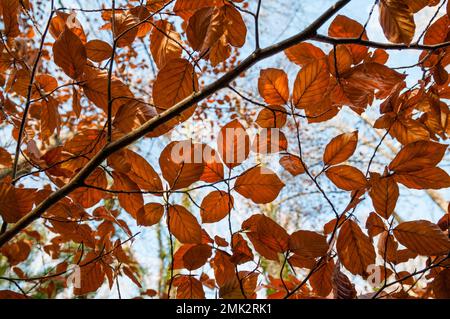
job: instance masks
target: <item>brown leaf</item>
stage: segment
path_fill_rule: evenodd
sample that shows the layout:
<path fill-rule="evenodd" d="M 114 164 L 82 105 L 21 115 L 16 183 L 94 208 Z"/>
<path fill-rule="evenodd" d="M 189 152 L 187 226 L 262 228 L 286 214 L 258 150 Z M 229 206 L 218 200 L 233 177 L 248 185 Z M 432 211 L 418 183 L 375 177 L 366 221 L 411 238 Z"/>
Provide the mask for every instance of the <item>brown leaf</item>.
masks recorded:
<path fill-rule="evenodd" d="M 16 223 L 21 218 L 31 211 L 34 203 L 35 197 L 35 189 L 16 188 L 9 183 L 5 182 L 0 184 L 0 214 L 4 222 L 9 223 Z"/>
<path fill-rule="evenodd" d="M 271 105 L 262 109 L 258 114 L 257 118 L 255 122 L 262 128 L 280 128 L 284 126 L 286 122 L 287 118 L 287 113 L 283 106 L 275 105 Z"/>
<path fill-rule="evenodd" d="M 355 299 L 357 293 L 354 284 L 352 284 L 349 278 L 345 274 L 341 272 L 337 264 L 333 272 L 332 279 L 333 294 L 335 299 Z"/>
<path fill-rule="evenodd" d="M 394 235 L 400 243 L 409 249 L 421 255 L 430 256 L 434 256 L 448 254 L 450 250 L 450 240 L 440 229 L 437 225 L 425 220 L 417 220 L 415 221 L 403 222 L 394 229 Z"/>
<path fill-rule="evenodd" d="M 310 43 L 303 42 L 293 46 L 289 48 L 284 51 L 289 60 L 298 65 L 303 67 L 308 64 L 318 60 L 326 56 L 321 49 Z"/>
<path fill-rule="evenodd" d="M 116 12 L 113 18 L 114 20 L 113 25 L 112 23 L 114 36 L 116 39 L 118 48 L 129 46 L 132 44 L 136 37 L 138 32 L 138 28 L 134 26 L 136 26 L 139 22 L 137 18 L 132 14 L 126 12 L 122 13 L 118 13 Z"/>
<path fill-rule="evenodd" d="M 305 109 L 321 101 L 324 97 L 324 92 L 326 92 L 328 87 L 330 76 L 325 64 L 322 61 L 318 60 L 308 64 L 300 70 L 294 83 L 292 99 L 294 105 L 298 108 Z"/>
<path fill-rule="evenodd" d="M 324 152 L 323 159 L 325 165 L 333 165 L 341 163 L 347 160 L 354 152 L 356 148 L 358 140 L 358 131 L 355 131 L 351 133 L 344 133 L 337 136 L 332 139 L 326 147 Z"/>
<path fill-rule="evenodd" d="M 405 146 L 401 150 L 391 162 L 389 165 L 389 169 L 396 172 L 408 172 L 420 170 L 422 169 L 436 166 L 442 159 L 448 146 L 446 145 L 428 141 L 418 141 L 416 142 L 410 143 Z"/>
<path fill-rule="evenodd" d="M 212 255 L 212 250 L 210 246 L 205 244 L 198 244 L 200 245 L 195 245 L 191 247 L 184 253 L 183 258 L 183 264 L 186 269 L 190 271 L 197 269 L 203 266 Z"/>
<path fill-rule="evenodd" d="M 278 195 L 281 190 L 284 186 L 284 184 L 274 172 L 267 168 L 264 168 L 257 166 L 248 170 L 238 177 L 235 183 L 234 188 L 238 193 L 247 198 L 252 200 L 255 203 L 268 203 L 273 201 Z"/>
<path fill-rule="evenodd" d="M 181 38 L 179 34 L 175 30 L 172 24 L 165 20 L 158 20 L 155 24 L 150 36 L 150 49 L 154 60 L 159 69 L 163 68 L 167 62 L 171 60 L 180 58 L 182 53 L 182 49 L 179 43 L 181 43 Z"/>
<path fill-rule="evenodd" d="M 309 282 L 314 292 L 318 295 L 322 297 L 326 297 L 331 293 L 333 286 L 332 281 L 332 277 L 335 266 L 333 259 L 331 259 L 320 267 L 317 271 L 313 273 L 309 279 Z"/>
<path fill-rule="evenodd" d="M 378 214 L 386 219 L 388 219 L 394 211 L 399 195 L 399 189 L 397 184 L 394 178 L 390 177 L 382 177 L 371 181 L 371 188 L 369 192 L 375 210 Z"/>
<path fill-rule="evenodd" d="M 259 93 L 264 99 L 266 103 L 276 105 L 283 105 L 288 101 L 289 97 L 289 91 L 287 74 L 283 70 L 271 68 L 260 70 L 260 75 L 258 81 L 258 87 Z"/>
<path fill-rule="evenodd" d="M 111 57 L 112 55 L 112 48 L 108 43 L 101 40 L 96 39 L 94 40 L 90 40 L 90 41 L 86 43 L 86 50 L 87 58 L 95 62 L 101 62 Z"/>
<path fill-rule="evenodd" d="M 341 165 L 335 166 L 330 168 L 326 170 L 326 174 L 329 179 L 339 188 L 349 191 L 358 189 L 365 188 L 367 183 L 366 179 L 362 172 L 356 168 L 348 165 Z"/>
<path fill-rule="evenodd" d="M 358 224 L 351 220 L 347 220 L 341 228 L 337 240 L 336 247 L 340 261 L 344 266 L 348 270 L 352 273 L 361 275 L 366 278 L 368 266 L 375 263 L 376 254 L 372 243 L 369 237 L 363 233 Z"/>
<path fill-rule="evenodd" d="M 135 218 L 138 212 L 142 207 L 144 203 L 143 197 L 137 184 L 129 178 L 126 174 L 120 172 L 112 171 L 114 182 L 112 189 L 119 192 L 117 196 L 120 204 L 129 214 Z M 126 191 L 124 193 L 120 191 Z M 132 193 L 125 193 L 130 192 Z"/>
<path fill-rule="evenodd" d="M 202 239 L 202 231 L 200 226 L 197 220 L 187 209 L 182 206 L 178 205 L 169 205 L 168 217 L 169 229 L 172 234 L 182 243 L 201 243 Z"/>
<path fill-rule="evenodd" d="M 278 261 L 278 254 L 287 251 L 289 244 L 289 236 L 284 228 L 283 228 L 270 218 L 260 214 L 252 216 L 242 223 L 242 229 L 246 231 L 246 234 L 252 243 L 256 251 L 264 257 L 268 259 Z"/>
<path fill-rule="evenodd" d="M 366 33 L 362 25 L 358 22 L 343 15 L 337 15 L 330 25 L 328 31 L 328 35 L 332 37 L 341 38 L 359 38 L 360 36 L 364 40 L 368 40 Z M 367 55 L 368 49 L 366 46 L 354 44 L 345 45 L 350 51 L 352 55 L 353 59 L 353 64 L 357 64 L 361 62 Z"/>
<path fill-rule="evenodd" d="M 314 258 L 324 256 L 328 251 L 329 247 L 325 236 L 324 236 L 312 231 L 302 230 L 298 230 L 290 235 L 289 240 L 289 249 L 298 255 L 303 257 L 310 258 Z"/>
<path fill-rule="evenodd" d="M 193 144 L 190 139 L 183 141 L 174 141 L 167 145 L 161 153 L 159 160 L 159 162 L 164 179 L 169 183 L 172 190 L 188 187 L 193 183 L 200 180 L 200 178 L 203 174 L 204 166 L 202 159 L 198 159 L 196 154 L 202 154 L 202 144 Z"/>
<path fill-rule="evenodd" d="M 376 236 L 384 231 L 386 231 L 386 227 L 383 221 L 376 213 L 372 212 L 371 212 L 368 217 L 365 226 L 368 231 L 369 236 L 372 237 Z"/>
<path fill-rule="evenodd" d="M 4 30 L 3 35 L 11 39 L 18 36 L 20 33 L 18 21 L 19 9 L 19 0 L 2 0 L 0 4 L 1 12 L 3 20 Z"/>
<path fill-rule="evenodd" d="M 405 0 L 382 0 L 379 2 L 380 18 L 380 23 L 383 29 L 384 34 L 389 41 L 395 43 L 399 43 L 410 44 L 413 38 L 415 31 L 414 17 L 412 11 Z"/>
<path fill-rule="evenodd" d="M 138 210 L 136 217 L 137 223 L 138 225 L 147 226 L 151 226 L 159 222 L 164 213 L 164 206 L 158 203 L 148 203 Z"/>
<path fill-rule="evenodd" d="M 422 170 L 411 172 L 407 172 L 394 175 L 396 181 L 404 185 L 409 188 L 416 189 L 437 189 L 446 188 L 450 187 L 450 177 L 447 172 L 440 168 L 436 167 L 432 167 L 430 168 L 426 168 Z"/>
<path fill-rule="evenodd" d="M 218 151 L 223 161 L 229 168 L 233 168 L 241 164 L 248 157 L 250 150 L 250 140 L 248 135 L 245 129 L 242 125 L 238 120 L 234 120 L 223 126 L 220 131 L 217 139 Z"/>
<path fill-rule="evenodd" d="M 214 191 L 205 196 L 201 204 L 201 209 L 200 213 L 202 218 L 202 223 L 213 223 L 219 221 L 228 215 L 234 204 L 233 197 L 226 192 L 222 191 Z"/>
<path fill-rule="evenodd" d="M 198 83 L 197 76 L 193 67 L 187 59 L 171 59 L 170 63 L 166 64 L 160 70 L 154 83 L 152 95 L 154 104 L 157 106 L 157 112 L 160 113 L 168 109 L 192 94 L 194 92 L 198 90 Z M 180 115 L 169 122 L 168 125 L 172 127 L 186 120 L 191 117 L 195 110 L 195 105 L 180 113 Z"/>
<path fill-rule="evenodd" d="M 73 79 L 77 79 L 83 73 L 87 60 L 87 55 L 86 50 L 84 46 L 79 37 L 74 34 L 69 28 L 65 28 L 59 37 L 53 45 L 53 50 L 54 60 L 55 64 L 62 68 L 67 75 Z"/>
<path fill-rule="evenodd" d="M 437 299 L 450 299 L 450 269 L 444 269 L 437 275 L 432 284 L 434 294 Z"/>
<path fill-rule="evenodd" d="M 294 176 L 296 176 L 305 172 L 305 169 L 301 160 L 300 157 L 290 154 L 289 155 L 283 156 L 279 161 L 281 166 Z"/>

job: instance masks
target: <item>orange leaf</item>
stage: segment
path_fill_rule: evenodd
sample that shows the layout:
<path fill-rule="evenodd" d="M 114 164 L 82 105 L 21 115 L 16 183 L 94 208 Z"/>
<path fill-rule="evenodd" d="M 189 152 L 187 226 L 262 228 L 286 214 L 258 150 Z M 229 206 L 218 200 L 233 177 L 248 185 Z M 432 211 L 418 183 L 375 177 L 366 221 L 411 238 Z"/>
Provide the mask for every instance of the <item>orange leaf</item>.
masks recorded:
<path fill-rule="evenodd" d="M 369 236 L 372 237 L 376 236 L 386 230 L 386 227 L 383 221 L 376 213 L 372 212 L 371 212 L 368 217 L 366 223 L 366 228 L 368 231 Z"/>
<path fill-rule="evenodd" d="M 430 167 L 436 166 L 442 159 L 448 146 L 446 145 L 428 141 L 419 141 L 410 143 L 405 146 L 401 150 L 391 162 L 389 165 L 389 169 L 396 172 L 408 172 L 415 171 Z"/>
<path fill-rule="evenodd" d="M 240 194 L 258 204 L 272 202 L 278 195 L 281 190 L 284 186 L 284 184 L 273 171 L 267 168 L 262 168 L 258 166 L 250 169 L 245 172 L 236 179 L 234 189 Z"/>
<path fill-rule="evenodd" d="M 223 165 L 221 161 L 217 152 L 206 144 L 202 144 L 203 150 L 203 154 L 204 170 L 202 174 L 200 179 L 206 182 L 213 183 L 224 179 L 224 170 Z"/>
<path fill-rule="evenodd" d="M 164 206 L 158 203 L 148 203 L 138 210 L 136 217 L 137 223 L 138 225 L 147 226 L 151 226 L 159 222 L 164 213 Z"/>
<path fill-rule="evenodd" d="M 202 159 L 196 158 L 197 154 L 202 154 L 202 144 L 193 144 L 189 139 L 184 141 L 174 141 L 167 145 L 161 153 L 159 160 L 159 162 L 163 176 L 173 190 L 187 187 L 193 183 L 200 180 L 200 178 L 203 174 L 204 166 Z"/>
<path fill-rule="evenodd" d="M 333 259 L 330 259 L 327 263 L 323 265 L 315 272 L 312 275 L 309 279 L 309 283 L 316 294 L 322 297 L 326 297 L 331 293 L 332 289 L 332 276 L 335 266 Z"/>
<path fill-rule="evenodd" d="M 53 50 L 54 60 L 55 64 L 62 68 L 65 73 L 71 78 L 76 79 L 83 73 L 87 60 L 86 50 L 84 46 L 79 37 L 74 34 L 69 28 L 65 28 L 53 45 Z"/>
<path fill-rule="evenodd" d="M 165 20 L 158 20 L 155 24 L 150 36 L 150 49 L 155 63 L 160 69 L 164 67 L 167 62 L 173 59 L 177 59 L 181 57 L 182 51 L 182 47 L 177 43 L 181 43 L 181 38 L 179 34 L 175 30 L 172 24 Z"/>
<path fill-rule="evenodd" d="M 354 167 L 347 165 L 341 165 L 335 166 L 327 169 L 326 174 L 327 176 L 337 187 L 347 191 L 360 189 L 366 187 L 367 182 L 365 177 L 361 171 Z"/>
<path fill-rule="evenodd" d="M 118 193 L 117 197 L 118 197 L 120 205 L 132 216 L 136 218 L 138 212 L 144 204 L 143 197 L 137 184 L 129 178 L 126 174 L 114 171 L 112 173 L 114 181 L 113 190 L 119 191 L 126 191 L 123 193 Z M 126 193 L 127 192 L 132 192 L 130 193 Z"/>
<path fill-rule="evenodd" d="M 31 211 L 34 203 L 35 197 L 35 190 L 33 189 L 16 188 L 9 183 L 5 182 L 0 184 L 0 214 L 4 222 L 9 223 L 15 223 L 21 218 Z"/>
<path fill-rule="evenodd" d="M 258 81 L 258 89 L 260 94 L 268 104 L 281 105 L 285 104 L 289 98 L 289 91 L 287 74 L 283 70 L 271 68 L 267 69 L 260 70 L 260 75 Z"/>
<path fill-rule="evenodd" d="M 183 258 L 183 264 L 186 269 L 190 271 L 197 269 L 203 266 L 212 255 L 212 250 L 210 246 L 205 244 L 198 244 L 200 245 L 195 245 L 191 247 L 184 253 Z"/>
<path fill-rule="evenodd" d="M 87 58 L 95 62 L 101 62 L 111 57 L 112 55 L 112 48 L 107 42 L 100 40 L 96 39 L 94 40 L 90 40 L 90 41 L 86 43 L 86 48 Z"/>
<path fill-rule="evenodd" d="M 379 3 L 380 16 L 379 17 L 381 26 L 386 37 L 390 42 L 399 43 L 410 44 L 413 38 L 415 31 L 415 26 L 413 13 L 405 0 L 381 0 Z"/>
<path fill-rule="evenodd" d="M 203 223 L 212 223 L 217 222 L 227 216 L 233 206 L 234 202 L 233 197 L 227 193 L 223 191 L 214 191 L 205 196 L 201 204 L 201 211 L 200 211 Z"/>
<path fill-rule="evenodd" d="M 436 276 L 432 284 L 434 294 L 437 299 L 450 299 L 450 269 L 444 269 Z"/>
<path fill-rule="evenodd" d="M 292 97 L 293 103 L 297 108 L 305 109 L 321 101 L 324 97 L 324 92 L 326 92 L 329 84 L 330 75 L 324 62 L 318 60 L 308 64 L 300 70 L 294 83 L 293 93 Z"/>
<path fill-rule="evenodd" d="M 248 135 L 245 129 L 242 125 L 238 120 L 234 120 L 223 126 L 220 131 L 217 139 L 218 151 L 221 157 L 224 162 L 229 168 L 233 168 L 239 165 L 248 157 L 250 149 L 250 140 Z"/>
<path fill-rule="evenodd" d="M 262 128 L 280 128 L 284 126 L 286 122 L 287 116 L 286 111 L 283 106 L 275 105 L 270 105 L 261 110 L 258 114 L 257 118 L 255 122 Z"/>
<path fill-rule="evenodd" d="M 187 209 L 182 206 L 178 205 L 169 205 L 168 215 L 169 231 L 182 243 L 201 243 L 202 239 L 202 231 L 200 226 L 197 220 Z"/>
<path fill-rule="evenodd" d="M 421 255 L 430 256 L 434 256 L 448 254 L 450 250 L 450 240 L 445 233 L 440 230 L 439 226 L 426 220 L 417 220 L 415 221 L 403 222 L 394 229 L 394 235 L 400 243 L 409 249 Z"/>
<path fill-rule="evenodd" d="M 400 173 L 394 175 L 395 180 L 409 188 L 416 189 L 437 189 L 446 188 L 450 187 L 450 177 L 447 172 L 440 168 L 436 167 L 432 167 L 430 168 L 426 168 L 422 170 L 411 172 Z"/>
<path fill-rule="evenodd" d="M 290 154 L 289 155 L 283 156 L 279 161 L 281 166 L 294 176 L 296 176 L 305 172 L 305 169 L 301 160 L 300 157 Z"/>
<path fill-rule="evenodd" d="M 337 240 L 336 247 L 340 261 L 344 266 L 348 270 L 355 275 L 358 274 L 363 276 L 367 276 L 367 267 L 375 263 L 376 254 L 372 243 L 369 237 L 363 233 L 358 224 L 351 220 L 347 220 L 341 227 Z"/>
<path fill-rule="evenodd" d="M 358 22 L 343 15 L 337 15 L 330 25 L 328 31 L 329 36 L 339 38 L 358 38 L 362 35 L 362 40 L 368 40 L 366 33 L 362 25 Z M 363 60 L 367 55 L 368 49 L 366 46 L 354 44 L 346 45 L 345 46 L 350 49 L 353 59 L 353 64 L 357 64 Z"/>
<path fill-rule="evenodd" d="M 355 131 L 351 133 L 346 133 L 339 135 L 335 137 L 330 141 L 326 147 L 324 152 L 323 159 L 325 165 L 333 165 L 341 163 L 347 160 L 354 152 L 356 148 L 358 140 L 358 131 Z"/>
<path fill-rule="evenodd" d="M 390 177 L 383 177 L 381 178 L 377 178 L 371 182 L 371 188 L 369 192 L 375 210 L 378 214 L 386 219 L 390 217 L 394 210 L 399 196 L 399 189 L 397 184 L 394 178 Z"/>
<path fill-rule="evenodd" d="M 194 92 L 198 90 L 198 83 L 197 76 L 192 65 L 185 59 L 170 59 L 171 62 L 165 65 L 159 72 L 153 86 L 153 90 L 152 94 L 154 103 L 157 107 L 157 112 L 160 113 L 168 109 L 192 94 Z M 180 122 L 184 121 L 191 117 L 195 110 L 195 105 L 180 113 L 178 117 L 170 121 L 169 126 L 174 126 Z"/>
<path fill-rule="evenodd" d="M 321 49 L 310 43 L 303 42 L 293 46 L 289 48 L 284 51 L 289 60 L 298 65 L 303 66 L 316 61 L 324 57 L 325 55 Z"/>
<path fill-rule="evenodd" d="M 278 261 L 278 253 L 282 253 L 288 250 L 289 240 L 289 236 L 284 228 L 283 228 L 270 218 L 260 214 L 252 216 L 242 223 L 242 229 L 246 231 L 246 234 L 252 243 L 256 251 L 267 259 Z"/>
<path fill-rule="evenodd" d="M 289 238 L 289 249 L 299 256 L 305 257 L 309 258 L 310 257 L 314 258 L 324 256 L 327 252 L 329 247 L 325 236 L 324 236 L 312 231 L 300 230 L 291 234 Z"/>

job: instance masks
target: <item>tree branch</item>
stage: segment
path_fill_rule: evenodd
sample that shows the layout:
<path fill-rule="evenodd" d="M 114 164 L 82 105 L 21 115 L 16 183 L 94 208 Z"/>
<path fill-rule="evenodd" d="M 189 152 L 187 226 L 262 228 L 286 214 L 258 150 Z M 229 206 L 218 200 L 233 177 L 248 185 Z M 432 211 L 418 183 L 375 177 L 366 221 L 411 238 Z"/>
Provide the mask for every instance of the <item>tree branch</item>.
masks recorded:
<path fill-rule="evenodd" d="M 201 90 L 194 93 L 167 110 L 151 119 L 135 130 L 112 142 L 107 145 L 88 162 L 85 167 L 81 169 L 71 181 L 61 188 L 54 192 L 47 198 L 38 205 L 29 213 L 23 217 L 0 237 L 0 247 L 6 243 L 21 231 L 42 215 L 47 209 L 79 187 L 83 185 L 83 181 L 110 155 L 127 146 L 144 136 L 155 129 L 160 125 L 175 117 L 193 105 L 203 100 L 212 94 L 225 87 L 240 75 L 258 62 L 279 53 L 292 46 L 315 36 L 318 29 L 329 19 L 343 7 L 351 1 L 349 0 L 339 0 L 319 17 L 311 24 L 301 32 L 287 39 L 261 50 L 257 50 L 240 63 L 237 67 L 230 71 L 214 82 L 206 86 Z"/>

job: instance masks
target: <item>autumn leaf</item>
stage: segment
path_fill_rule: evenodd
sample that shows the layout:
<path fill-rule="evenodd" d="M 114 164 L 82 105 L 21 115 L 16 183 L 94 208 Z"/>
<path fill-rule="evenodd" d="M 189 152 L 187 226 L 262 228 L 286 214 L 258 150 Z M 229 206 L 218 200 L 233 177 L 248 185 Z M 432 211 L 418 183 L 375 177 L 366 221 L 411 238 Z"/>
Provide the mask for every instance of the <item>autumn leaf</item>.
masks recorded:
<path fill-rule="evenodd" d="M 245 230 L 247 235 L 257 252 L 268 259 L 278 261 L 278 254 L 286 251 L 289 246 L 289 236 L 284 229 L 270 218 L 261 214 L 254 215 L 242 223 L 242 229 Z"/>
<path fill-rule="evenodd" d="M 34 197 L 35 189 L 31 189 L 17 188 L 8 183 L 0 183 L 0 214 L 3 220 L 7 223 L 15 223 L 21 218 L 29 212 L 33 206 L 34 202 Z"/>
<path fill-rule="evenodd" d="M 305 172 L 305 169 L 303 164 L 300 158 L 297 156 L 290 154 L 289 155 L 283 156 L 280 160 L 280 165 L 284 168 L 291 174 L 294 176 L 296 176 Z"/>
<path fill-rule="evenodd" d="M 386 227 L 383 221 L 376 213 L 372 212 L 371 212 L 368 217 L 365 225 L 367 230 L 370 237 L 373 237 L 378 235 L 385 231 L 386 231 Z"/>
<path fill-rule="evenodd" d="M 310 63 L 314 62 L 326 56 L 321 49 L 310 43 L 303 42 L 293 46 L 289 48 L 284 51 L 289 60 L 303 67 Z"/>
<path fill-rule="evenodd" d="M 427 168 L 417 171 L 411 172 L 407 172 L 399 174 L 394 175 L 395 180 L 409 188 L 416 189 L 437 189 L 446 188 L 450 187 L 450 177 L 447 172 L 440 168 L 436 167 L 430 167 L 432 168 Z"/>
<path fill-rule="evenodd" d="M 287 118 L 286 110 L 282 106 L 276 105 L 271 105 L 266 107 L 259 112 L 257 117 L 255 121 L 260 127 L 265 128 L 280 128 L 284 126 L 286 122 Z"/>
<path fill-rule="evenodd" d="M 289 249 L 298 255 L 304 257 L 310 257 L 314 258 L 324 256 L 327 252 L 329 248 L 326 237 L 315 232 L 311 231 L 302 230 L 298 230 L 290 235 L 289 240 Z"/>
<path fill-rule="evenodd" d="M 327 145 L 323 156 L 323 160 L 325 165 L 333 165 L 341 163 L 348 159 L 354 152 L 356 148 L 358 139 L 358 131 L 350 133 L 344 133 L 339 135 L 332 139 L 328 145 Z"/>
<path fill-rule="evenodd" d="M 363 277 L 367 277 L 367 270 L 368 266 L 374 264 L 376 255 L 373 245 L 369 237 L 363 233 L 358 224 L 351 220 L 347 220 L 340 229 L 336 244 L 336 247 L 340 261 L 344 266 L 348 270 L 352 273 L 362 275 Z"/>
<path fill-rule="evenodd" d="M 394 211 L 399 195 L 399 189 L 397 184 L 394 178 L 390 177 L 379 177 L 373 179 L 373 182 L 371 178 L 371 188 L 369 192 L 375 210 L 378 214 L 386 219 L 388 219 Z"/>
<path fill-rule="evenodd" d="M 394 234 L 397 240 L 403 245 L 409 249 L 421 255 L 430 256 L 434 256 L 446 254 L 450 251 L 450 240 L 440 229 L 437 225 L 425 220 L 415 220 L 417 221 L 412 221 L 400 223 L 394 230 Z"/>
<path fill-rule="evenodd" d="M 205 196 L 201 204 L 201 215 L 203 223 L 213 223 L 219 221 L 228 215 L 233 206 L 234 202 L 233 197 L 227 193 L 223 191 L 214 191 Z"/>
<path fill-rule="evenodd" d="M 355 190 L 366 187 L 367 182 L 365 177 L 361 171 L 354 167 L 347 165 L 340 165 L 338 166 L 334 166 L 326 170 L 326 174 L 329 179 L 339 188 L 349 191 L 351 190 Z"/>
<path fill-rule="evenodd" d="M 198 83 L 197 76 L 191 64 L 186 59 L 172 59 L 171 63 L 167 64 L 159 71 L 153 87 L 153 100 L 156 106 L 157 113 L 160 113 L 166 110 L 198 90 Z M 190 118 L 195 110 L 195 105 L 182 113 L 167 125 L 173 126 Z"/>
<path fill-rule="evenodd" d="M 87 58 L 95 62 L 101 62 L 111 57 L 112 55 L 112 48 L 110 44 L 101 40 L 95 39 L 96 40 L 91 40 L 85 44 Z"/>
<path fill-rule="evenodd" d="M 224 162 L 229 168 L 233 168 L 241 164 L 248 157 L 250 150 L 250 140 L 248 135 L 245 129 L 242 125 L 238 120 L 233 120 L 221 128 L 217 139 L 218 151 L 221 157 Z"/>
<path fill-rule="evenodd" d="M 418 141 L 405 145 L 391 162 L 389 165 L 389 169 L 396 172 L 408 172 L 417 171 L 422 169 L 436 166 L 442 159 L 448 146 L 446 145 L 428 141 Z"/>
<path fill-rule="evenodd" d="M 240 194 L 256 203 L 268 203 L 274 200 L 284 186 L 284 183 L 280 180 L 276 174 L 269 169 L 257 166 L 248 170 L 238 177 L 233 188 Z"/>
<path fill-rule="evenodd" d="M 403 0 L 382 0 L 379 2 L 380 18 L 380 23 L 383 29 L 384 34 L 388 40 L 394 43 L 402 43 L 409 44 L 412 40 L 415 30 L 415 26 L 413 14 L 407 2 Z"/>
<path fill-rule="evenodd" d="M 66 27 L 59 37 L 53 45 L 53 51 L 55 64 L 62 68 L 65 73 L 71 78 L 76 79 L 83 73 L 87 60 L 87 56 L 86 49 L 79 37 L 74 34 L 71 30 Z"/>
<path fill-rule="evenodd" d="M 171 60 L 180 58 L 182 53 L 182 49 L 180 45 L 181 39 L 180 35 L 176 32 L 172 24 L 165 20 L 158 20 L 155 24 L 150 36 L 150 48 L 151 52 L 156 64 L 160 69 L 164 67 L 167 62 Z"/>
<path fill-rule="evenodd" d="M 202 235 L 201 228 L 197 220 L 185 207 L 178 205 L 170 205 L 168 211 L 168 219 L 169 229 L 172 234 L 182 243 L 201 243 Z"/>
<path fill-rule="evenodd" d="M 292 103 L 298 108 L 306 109 L 312 105 L 321 101 L 328 87 L 330 77 L 324 62 L 319 60 L 308 64 L 299 71 L 295 81 L 292 96 Z"/>
<path fill-rule="evenodd" d="M 315 271 L 309 279 L 309 282 L 314 292 L 318 295 L 322 297 L 328 296 L 331 292 L 333 287 L 332 280 L 332 276 L 334 271 L 335 265 L 333 259 L 330 259 L 327 263 L 323 264 L 316 272 Z"/>
<path fill-rule="evenodd" d="M 146 226 L 151 226 L 159 222 L 164 213 L 164 206 L 158 203 L 147 203 L 141 208 L 139 210 L 136 215 L 137 224 L 139 225 Z"/>
<path fill-rule="evenodd" d="M 268 69 L 264 69 L 260 71 L 260 76 L 258 80 L 258 89 L 260 94 L 264 99 L 266 103 L 276 105 L 282 105 L 286 103 L 289 98 L 289 94 L 288 79 L 286 74 L 284 71 L 277 69 L 270 68 Z"/>
<path fill-rule="evenodd" d="M 198 154 L 202 147 L 201 144 L 194 144 L 187 140 L 185 141 L 176 141 L 172 142 L 165 147 L 161 153 L 159 161 L 163 177 L 169 184 L 172 189 L 178 189 L 188 187 L 193 183 L 200 180 L 204 170 L 204 165 L 202 160 L 197 158 L 195 154 Z"/>

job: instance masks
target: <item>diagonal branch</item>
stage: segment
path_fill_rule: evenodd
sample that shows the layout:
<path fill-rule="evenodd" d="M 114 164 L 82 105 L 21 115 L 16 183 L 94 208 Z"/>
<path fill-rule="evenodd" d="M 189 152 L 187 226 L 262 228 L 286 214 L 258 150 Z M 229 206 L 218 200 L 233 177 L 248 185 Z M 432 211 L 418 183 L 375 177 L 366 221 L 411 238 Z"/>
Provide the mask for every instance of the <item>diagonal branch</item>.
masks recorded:
<path fill-rule="evenodd" d="M 312 23 L 301 32 L 287 39 L 266 48 L 255 51 L 244 60 L 235 68 L 201 90 L 194 93 L 167 110 L 151 119 L 135 130 L 115 141 L 108 144 L 89 161 L 84 168 L 80 170 L 72 180 L 61 188 L 54 192 L 4 233 L 0 237 L 0 247 L 6 243 L 21 231 L 42 215 L 47 209 L 79 187 L 83 185 L 84 180 L 110 155 L 129 145 L 155 129 L 160 125 L 174 118 L 193 105 L 203 100 L 223 88 L 227 87 L 229 83 L 258 62 L 279 53 L 292 46 L 315 36 L 318 29 L 329 19 L 343 7 L 351 1 L 349 0 L 339 0 Z"/>

